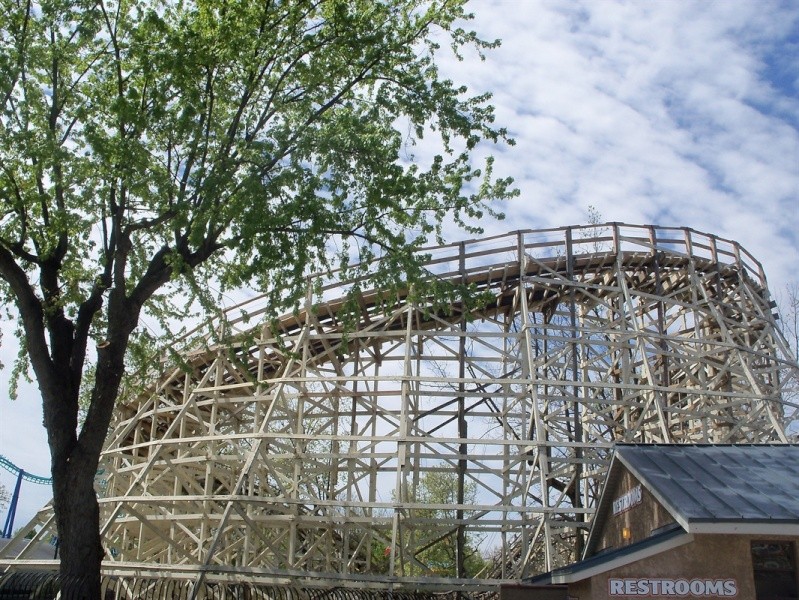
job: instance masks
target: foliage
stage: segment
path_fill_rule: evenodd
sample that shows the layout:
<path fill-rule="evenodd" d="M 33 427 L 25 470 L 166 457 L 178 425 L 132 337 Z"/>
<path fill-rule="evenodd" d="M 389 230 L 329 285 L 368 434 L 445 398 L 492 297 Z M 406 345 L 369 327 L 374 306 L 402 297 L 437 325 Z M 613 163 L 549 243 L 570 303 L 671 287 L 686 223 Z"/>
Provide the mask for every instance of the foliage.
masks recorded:
<path fill-rule="evenodd" d="M 491 157 L 476 167 L 471 159 L 483 140 L 505 143 L 505 132 L 495 128 L 488 95 L 473 96 L 440 75 L 436 62 L 445 42 L 461 57 L 468 47 L 480 52 L 493 46 L 458 26 L 469 18 L 462 0 L 359 0 L 259 1 L 3 0 L 0 15 L 0 299 L 16 306 L 25 351 L 41 391 L 53 463 L 55 506 L 62 546 L 62 562 L 83 568 L 98 557 L 95 541 L 71 542 L 97 526 L 77 525 L 70 511 L 94 521 L 96 509 L 90 484 L 125 369 L 145 365 L 159 337 L 138 326 L 144 317 L 156 332 L 166 330 L 198 307 L 214 310 L 222 293 L 240 286 L 255 286 L 269 294 L 269 306 L 275 312 L 291 307 L 303 294 L 308 272 L 344 268 L 346 277 L 369 274 L 371 285 L 395 290 L 423 277 L 418 251 L 431 237 L 439 239 L 449 220 L 472 232 L 482 216 L 496 214 L 487 203 L 514 195 L 509 180 L 493 178 Z M 78 399 L 83 392 L 87 399 L 85 418 L 78 430 Z"/>
<path fill-rule="evenodd" d="M 445 523 L 454 521 L 458 516 L 455 508 L 458 498 L 458 477 L 456 471 L 430 471 L 421 478 L 417 496 L 418 501 L 430 505 L 447 504 L 454 508 L 442 508 L 428 509 L 426 517 Z M 419 561 L 430 566 L 437 575 L 453 576 L 457 575 L 456 535 L 454 531 L 445 535 L 442 539 L 424 540 L 425 544 L 419 544 L 423 549 L 418 555 Z M 465 577 L 473 577 L 479 574 L 485 565 L 485 561 L 478 550 L 479 541 L 473 533 L 467 533 L 465 537 L 464 556 Z M 466 480 L 464 483 L 463 504 L 476 504 L 476 482 Z M 463 518 L 469 517 L 467 512 Z"/>
<path fill-rule="evenodd" d="M 441 222 L 449 212 L 469 230 L 489 209 L 484 200 L 508 195 L 507 180 L 491 181 L 491 159 L 480 169 L 472 166 L 468 152 L 483 138 L 499 140 L 504 134 L 491 128 L 492 114 L 485 95 L 471 98 L 449 81 L 438 79 L 434 26 L 449 31 L 454 45 L 492 46 L 453 26 L 456 18 L 466 17 L 460 2 L 429 3 L 415 1 L 387 2 L 271 2 L 132 3 L 47 2 L 30 11 L 9 5 L 4 12 L 1 196 L 4 262 L 13 260 L 31 281 L 47 262 L 56 273 L 51 285 L 40 284 L 39 301 L 75 323 L 91 303 L 101 303 L 116 288 L 149 309 L 152 321 L 167 326 L 190 302 L 175 300 L 175 292 L 189 293 L 211 309 L 217 301 L 206 283 L 164 285 L 181 276 L 212 279 L 221 289 L 253 284 L 270 294 L 270 307 L 288 307 L 304 292 L 305 273 L 383 257 L 373 282 L 393 285 L 398 274 L 420 274 L 411 254 L 432 235 L 441 235 Z M 408 153 L 418 140 L 437 134 L 439 148 L 455 155 L 438 154 L 423 164 Z M 97 340 L 107 339 L 101 307 L 88 325 Z"/>
<path fill-rule="evenodd" d="M 406 537 L 412 536 L 416 561 L 427 566 L 432 573 L 439 576 L 457 576 L 457 527 L 451 524 L 458 518 L 458 472 L 442 466 L 442 470 L 427 471 L 420 479 L 415 492 L 415 502 L 422 505 L 429 505 L 430 508 L 415 509 L 417 519 L 429 519 L 430 526 L 422 530 L 406 533 Z M 480 538 L 467 531 L 464 537 L 464 577 L 477 577 L 484 569 L 486 562 L 479 551 Z M 465 480 L 463 488 L 463 504 L 476 504 L 476 482 Z M 388 556 L 373 551 L 373 564 L 388 566 Z M 405 567 L 409 574 L 424 574 L 414 564 L 409 564 Z M 468 518 L 468 511 L 464 511 L 462 518 Z M 405 539 L 404 544 L 409 544 L 411 539 Z"/>

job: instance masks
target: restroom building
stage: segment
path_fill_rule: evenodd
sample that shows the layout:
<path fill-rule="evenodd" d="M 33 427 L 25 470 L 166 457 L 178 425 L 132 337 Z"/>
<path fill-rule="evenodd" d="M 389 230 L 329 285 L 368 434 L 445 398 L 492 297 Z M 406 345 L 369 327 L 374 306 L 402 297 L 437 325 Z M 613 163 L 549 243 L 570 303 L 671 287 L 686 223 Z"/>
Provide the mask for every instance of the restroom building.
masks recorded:
<path fill-rule="evenodd" d="M 797 543 L 799 539 L 799 445 L 723 445 L 621 444 L 617 445 L 581 561 L 501 590 L 502 600 L 592 600 L 646 598 L 733 598 L 759 600 L 799 599 L 797 576 Z"/>

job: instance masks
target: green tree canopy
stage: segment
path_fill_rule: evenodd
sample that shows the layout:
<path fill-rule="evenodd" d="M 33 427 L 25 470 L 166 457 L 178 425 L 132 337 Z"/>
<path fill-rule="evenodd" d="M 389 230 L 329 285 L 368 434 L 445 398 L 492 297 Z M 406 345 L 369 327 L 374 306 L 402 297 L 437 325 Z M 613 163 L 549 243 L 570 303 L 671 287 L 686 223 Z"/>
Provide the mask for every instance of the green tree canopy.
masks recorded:
<path fill-rule="evenodd" d="M 458 512 L 455 507 L 458 503 L 458 473 L 452 470 L 430 471 L 421 478 L 416 494 L 418 502 L 431 505 L 450 505 L 450 508 L 434 508 L 426 509 L 423 518 L 428 518 L 443 524 L 455 522 L 458 516 Z M 453 576 L 457 574 L 458 553 L 457 528 L 453 527 L 442 535 L 437 529 L 432 528 L 416 542 L 420 550 L 417 556 L 420 562 L 429 566 L 439 576 Z M 485 566 L 485 560 L 481 554 L 478 547 L 481 540 L 473 533 L 467 533 L 464 537 L 463 548 L 464 576 L 471 577 L 478 576 Z M 475 504 L 477 487 L 474 481 L 464 480 L 463 504 Z M 462 515 L 468 518 L 468 514 Z"/>
<path fill-rule="evenodd" d="M 477 486 L 473 480 L 463 480 L 463 490 L 459 491 L 459 477 L 458 472 L 441 463 L 438 470 L 432 470 L 423 474 L 414 488 L 410 491 L 408 501 L 420 504 L 423 508 L 414 508 L 415 518 L 430 522 L 429 527 L 414 529 L 404 528 L 402 544 L 414 554 L 406 559 L 404 565 L 394 564 L 395 571 L 405 570 L 405 575 L 430 575 L 454 577 L 458 576 L 458 562 L 462 561 L 462 577 L 479 577 L 488 565 L 479 548 L 482 539 L 474 533 L 465 530 L 459 535 L 458 518 L 470 518 L 468 511 L 458 510 L 459 496 L 462 492 L 462 505 L 476 504 Z M 372 549 L 372 567 L 375 573 L 389 573 L 393 549 L 376 542 Z"/>
<path fill-rule="evenodd" d="M 490 157 L 475 165 L 471 158 L 481 141 L 504 142 L 504 131 L 495 128 L 487 95 L 474 95 L 440 75 L 436 61 L 441 50 L 472 48 L 478 53 L 491 46 L 460 27 L 468 19 L 463 0 L 147 0 L 2 0 L 0 19 L 0 297 L 16 307 L 25 351 L 41 391 L 54 477 L 54 503 L 61 542 L 62 573 L 83 573 L 99 565 L 98 514 L 91 483 L 130 349 L 142 337 L 136 328 L 144 313 L 164 319 L 182 313 L 169 292 L 201 292 L 207 279 L 222 287 L 255 286 L 269 293 L 275 310 L 292 305 L 303 291 L 305 273 L 382 257 L 373 275 L 376 286 L 421 276 L 414 252 L 450 219 L 469 230 L 490 208 L 487 201 L 512 195 L 508 180 L 492 178 Z M 86 419 L 78 425 L 78 397 L 82 384 L 90 390 Z M 414 158 L 414 146 L 421 140 L 437 151 L 423 160 Z"/>

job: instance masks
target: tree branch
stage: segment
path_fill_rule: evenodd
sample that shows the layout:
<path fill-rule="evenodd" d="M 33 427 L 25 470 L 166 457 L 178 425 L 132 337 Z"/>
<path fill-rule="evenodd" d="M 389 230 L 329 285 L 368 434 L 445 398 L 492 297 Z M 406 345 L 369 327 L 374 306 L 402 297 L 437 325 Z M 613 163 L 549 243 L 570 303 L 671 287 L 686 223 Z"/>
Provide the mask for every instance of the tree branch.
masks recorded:
<path fill-rule="evenodd" d="M 7 82 L 8 90 L 5 95 L 2 102 L 2 106 L 5 107 L 11 99 L 18 80 L 23 76 L 25 69 L 25 58 L 27 55 L 25 48 L 29 24 L 31 19 L 31 11 L 32 5 L 31 0 L 26 1 L 25 13 L 22 27 L 19 33 L 19 41 L 17 68 L 14 73 L 13 77 Z"/>
<path fill-rule="evenodd" d="M 34 370 L 38 373 L 51 374 L 53 365 L 44 333 L 44 313 L 41 301 L 36 295 L 23 269 L 16 263 L 12 254 L 0 244 L 0 276 L 10 287 L 16 299 L 18 309 L 22 318 L 28 350 Z"/>

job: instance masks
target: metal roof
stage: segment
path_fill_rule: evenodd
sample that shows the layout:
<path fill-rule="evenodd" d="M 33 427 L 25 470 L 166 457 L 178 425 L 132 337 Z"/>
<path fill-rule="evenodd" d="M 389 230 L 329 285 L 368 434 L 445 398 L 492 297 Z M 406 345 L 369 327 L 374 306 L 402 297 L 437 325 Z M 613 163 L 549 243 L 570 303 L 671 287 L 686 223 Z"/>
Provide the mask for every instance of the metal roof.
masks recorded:
<path fill-rule="evenodd" d="M 784 533 L 792 536 L 799 528 L 799 445 L 777 444 L 707 445 L 641 444 L 617 444 L 614 456 L 588 541 L 585 556 L 590 556 L 598 540 L 600 525 L 606 518 L 611 504 L 610 496 L 625 467 L 641 482 L 688 533 Z"/>
<path fill-rule="evenodd" d="M 647 486 L 673 515 L 687 521 L 734 520 L 744 521 L 781 520 L 799 522 L 799 445 L 618 445 L 616 451 L 616 458 Z"/>

